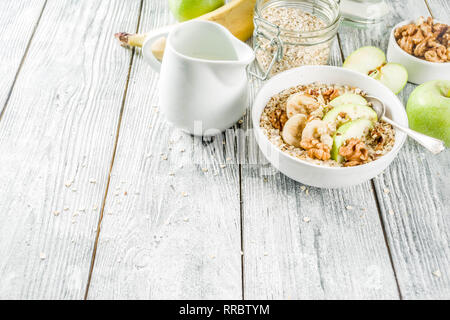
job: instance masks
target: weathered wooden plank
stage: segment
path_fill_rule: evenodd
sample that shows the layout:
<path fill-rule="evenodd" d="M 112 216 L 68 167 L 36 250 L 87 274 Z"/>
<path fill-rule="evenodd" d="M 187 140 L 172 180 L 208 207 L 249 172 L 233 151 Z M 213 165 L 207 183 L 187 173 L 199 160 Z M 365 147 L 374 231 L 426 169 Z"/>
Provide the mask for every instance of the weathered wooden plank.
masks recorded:
<path fill-rule="evenodd" d="M 2 9 L 0 12 L 0 39 L 2 46 L 0 53 L 0 74 L 2 75 L 0 78 L 0 115 L 9 96 L 17 73 L 26 51 L 28 45 L 37 24 L 46 0 L 32 1 L 7 0 L 2 2 Z"/>
<path fill-rule="evenodd" d="M 166 298 L 189 299 L 241 299 L 241 277 L 239 183 L 238 167 L 235 163 L 222 168 L 221 164 L 232 161 L 228 143 L 223 145 L 223 134 L 206 142 L 184 133 L 167 123 L 157 110 L 157 76 L 138 54 L 133 64 L 114 165 L 111 177 L 88 299 L 161 299 Z M 140 30 L 147 31 L 173 22 L 166 0 L 144 1 Z"/>
<path fill-rule="evenodd" d="M 449 231 L 449 215 L 450 209 L 449 180 L 450 154 L 448 150 L 437 156 L 433 156 L 409 138 L 398 157 L 382 176 L 374 180 L 376 190 L 395 269 L 399 284 L 402 297 L 406 299 L 437 299 L 450 297 L 450 277 L 448 273 L 450 266 L 448 240 L 450 236 Z M 391 7 L 391 11 L 385 22 L 376 29 L 363 30 L 356 31 L 349 28 L 342 28 L 340 36 L 345 56 L 362 45 L 375 45 L 385 49 L 387 45 L 388 35 L 393 25 L 403 20 L 430 15 L 423 1 L 404 1 L 388 2 Z M 406 104 L 409 95 L 415 86 L 409 83 L 399 96 Z M 442 6 L 436 6 L 437 2 L 430 1 L 431 7 L 435 7 L 439 13 L 445 12 Z"/>
<path fill-rule="evenodd" d="M 130 60 L 130 53 L 118 47 L 112 36 L 115 30 L 136 28 L 139 12 L 140 1 L 65 1 L 49 0 L 44 11 L 0 124 L 0 230 L 0 299 L 82 299 L 86 287 L 99 214 L 99 209 L 104 197 L 120 111 Z"/>
<path fill-rule="evenodd" d="M 426 0 L 426 4 L 427 3 L 432 15 L 435 19 L 441 20 L 445 23 L 450 24 L 450 2 L 445 0 Z"/>
<path fill-rule="evenodd" d="M 243 229 L 244 239 L 244 294 L 246 299 L 378 299 L 399 299 L 395 280 L 385 243 L 373 191 L 370 182 L 342 190 L 330 190 L 306 187 L 277 172 L 270 165 L 264 166 L 247 164 L 242 166 Z M 342 64 L 340 51 L 335 40 L 330 63 L 334 65 Z M 262 159 L 262 155 L 257 154 L 254 148 L 248 155 L 254 159 Z M 258 84 L 254 81 L 253 96 L 258 88 Z M 246 128 L 251 128 L 250 119 L 246 119 Z"/>

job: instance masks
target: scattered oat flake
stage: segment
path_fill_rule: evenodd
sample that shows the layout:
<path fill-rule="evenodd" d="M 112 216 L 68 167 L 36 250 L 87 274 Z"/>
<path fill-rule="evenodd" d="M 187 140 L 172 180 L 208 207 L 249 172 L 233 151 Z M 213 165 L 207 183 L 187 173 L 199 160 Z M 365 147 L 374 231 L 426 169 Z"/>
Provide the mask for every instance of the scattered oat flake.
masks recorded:
<path fill-rule="evenodd" d="M 346 207 L 347 210 L 351 210 L 354 208 L 352 206 L 348 205 Z"/>
<path fill-rule="evenodd" d="M 63 209 L 64 211 L 68 211 L 69 209 L 69 207 L 64 207 Z"/>
<path fill-rule="evenodd" d="M 164 160 L 167 160 L 168 159 L 167 155 L 166 155 L 162 156 L 163 161 Z"/>
<path fill-rule="evenodd" d="M 432 272 L 432 273 L 435 277 L 440 278 L 442 274 L 441 274 L 440 270 L 436 270 Z"/>
<path fill-rule="evenodd" d="M 60 211 L 55 211 L 52 213 L 56 216 L 58 216 L 60 213 Z"/>
<path fill-rule="evenodd" d="M 383 190 L 385 194 L 389 194 L 390 193 L 390 189 L 386 188 L 383 189 Z"/>
<path fill-rule="evenodd" d="M 188 219 L 187 217 L 183 219 L 186 223 L 187 222 L 189 221 L 189 217 Z"/>
<path fill-rule="evenodd" d="M 96 180 L 92 178 L 89 180 L 90 183 L 95 184 L 96 182 Z"/>
<path fill-rule="evenodd" d="M 202 168 L 203 173 L 204 172 L 208 172 L 208 169 L 206 168 Z"/>
<path fill-rule="evenodd" d="M 225 164 L 221 164 L 220 167 L 221 168 L 225 168 L 227 166 Z"/>
<path fill-rule="evenodd" d="M 309 189 L 306 189 L 305 192 L 306 195 L 309 195 Z"/>
<path fill-rule="evenodd" d="M 74 188 L 73 187 L 72 192 L 76 192 L 77 190 L 78 189 Z"/>
<path fill-rule="evenodd" d="M 310 217 L 305 216 L 303 219 L 304 222 L 309 223 L 311 221 Z"/>
<path fill-rule="evenodd" d="M 264 252 L 264 256 L 268 256 L 268 253 L 266 252 Z"/>
<path fill-rule="evenodd" d="M 46 258 L 46 254 L 44 252 L 40 252 L 40 255 L 39 256 L 41 260 L 45 260 Z"/>
<path fill-rule="evenodd" d="M 304 190 L 305 192 L 306 188 L 305 186 L 301 186 L 300 188 L 303 192 Z"/>
<path fill-rule="evenodd" d="M 187 197 L 189 195 L 185 192 L 183 192 L 180 194 L 184 197 Z"/>
<path fill-rule="evenodd" d="M 169 172 L 169 176 L 174 176 L 176 174 L 173 172 Z"/>
<path fill-rule="evenodd" d="M 394 213 L 395 212 L 391 209 L 388 210 L 390 211 L 388 211 L 390 215 L 393 215 Z"/>
<path fill-rule="evenodd" d="M 73 183 L 74 182 L 72 179 L 71 181 L 67 181 L 65 184 L 66 187 L 70 187 Z"/>

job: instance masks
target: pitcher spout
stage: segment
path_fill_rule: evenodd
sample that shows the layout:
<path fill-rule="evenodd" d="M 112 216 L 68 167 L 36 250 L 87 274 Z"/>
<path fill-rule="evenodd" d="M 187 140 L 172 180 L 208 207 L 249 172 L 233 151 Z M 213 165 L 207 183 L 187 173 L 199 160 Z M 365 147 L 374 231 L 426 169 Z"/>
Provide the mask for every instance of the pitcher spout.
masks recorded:
<path fill-rule="evenodd" d="M 234 38 L 232 39 L 235 50 L 236 50 L 237 60 L 238 63 L 243 65 L 246 66 L 253 62 L 255 58 L 255 54 L 252 48 L 248 45 L 232 35 L 230 35 Z"/>

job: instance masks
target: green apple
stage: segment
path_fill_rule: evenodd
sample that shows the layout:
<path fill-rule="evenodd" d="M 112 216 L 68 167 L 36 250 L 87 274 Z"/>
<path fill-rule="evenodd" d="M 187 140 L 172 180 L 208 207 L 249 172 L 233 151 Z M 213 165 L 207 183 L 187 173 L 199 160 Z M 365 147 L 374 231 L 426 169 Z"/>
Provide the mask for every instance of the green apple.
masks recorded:
<path fill-rule="evenodd" d="M 433 80 L 425 83 L 417 87 L 411 94 L 408 100 L 406 109 L 409 121 L 409 125 L 411 129 L 415 130 L 442 140 L 444 141 L 447 147 L 450 147 L 450 80 Z"/>
<path fill-rule="evenodd" d="M 347 57 L 344 62 L 343 67 L 368 75 L 370 71 L 374 70 L 380 66 L 386 63 L 386 58 L 384 52 L 378 48 L 371 46 L 366 46 L 356 50 Z"/>
<path fill-rule="evenodd" d="M 224 5 L 224 0 L 169 0 L 169 7 L 171 11 L 175 17 L 178 21 L 183 21 L 190 20 L 212 11 Z"/>
<path fill-rule="evenodd" d="M 324 121 L 328 123 L 332 123 L 336 122 L 338 117 L 340 113 L 345 113 L 351 121 L 359 119 L 366 119 L 375 122 L 377 121 L 377 115 L 375 111 L 371 107 L 363 105 L 349 104 L 344 104 L 338 106 L 327 112 L 323 118 L 323 122 Z"/>
<path fill-rule="evenodd" d="M 394 92 L 396 94 L 401 91 L 406 84 L 408 79 L 408 74 L 406 69 L 402 65 L 394 63 L 386 63 L 386 58 L 384 52 L 378 48 L 371 46 L 367 46 L 358 49 L 348 56 L 344 62 L 343 67 L 368 75 L 381 82 Z"/>
<path fill-rule="evenodd" d="M 360 138 L 364 137 L 373 126 L 373 122 L 369 120 L 365 119 L 357 119 L 359 120 L 352 121 L 340 126 L 333 137 L 333 144 L 331 152 L 331 158 L 338 162 L 343 162 L 344 158 L 339 154 L 339 149 L 348 139 L 353 138 Z"/>
<path fill-rule="evenodd" d="M 396 63 L 388 63 L 368 75 L 381 82 L 389 88 L 396 94 L 400 92 L 403 89 L 407 82 L 408 76 L 407 70 L 401 65 Z"/>
<path fill-rule="evenodd" d="M 332 100 L 329 104 L 334 107 L 345 104 L 366 105 L 367 105 L 367 101 L 360 95 L 352 93 L 345 93 L 341 95 Z"/>

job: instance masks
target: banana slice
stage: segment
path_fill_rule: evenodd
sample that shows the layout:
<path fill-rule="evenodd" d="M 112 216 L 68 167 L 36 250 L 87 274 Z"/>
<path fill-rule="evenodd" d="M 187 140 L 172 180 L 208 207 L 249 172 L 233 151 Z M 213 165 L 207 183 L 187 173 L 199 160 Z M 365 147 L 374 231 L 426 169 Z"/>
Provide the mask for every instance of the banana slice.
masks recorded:
<path fill-rule="evenodd" d="M 306 124 L 307 118 L 304 114 L 296 114 L 289 118 L 285 124 L 283 128 L 282 135 L 283 140 L 288 144 L 296 147 L 300 147 L 300 143 L 302 138 L 302 133 L 304 129 Z"/>
<path fill-rule="evenodd" d="M 287 117 L 289 118 L 296 114 L 301 114 L 308 115 L 319 107 L 319 103 L 310 95 L 302 93 L 297 93 L 290 96 L 289 97 L 286 103 L 286 109 Z"/>
<path fill-rule="evenodd" d="M 332 137 L 330 135 L 330 130 L 327 123 L 319 119 L 314 119 L 307 123 L 302 132 L 302 140 L 305 141 L 316 139 L 319 140 L 326 145 L 331 148 L 333 141 Z"/>

